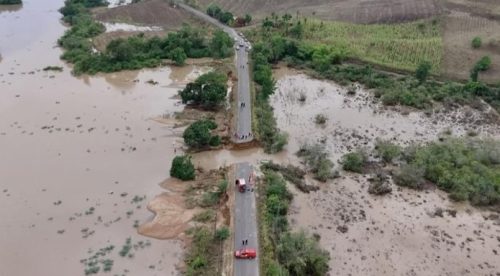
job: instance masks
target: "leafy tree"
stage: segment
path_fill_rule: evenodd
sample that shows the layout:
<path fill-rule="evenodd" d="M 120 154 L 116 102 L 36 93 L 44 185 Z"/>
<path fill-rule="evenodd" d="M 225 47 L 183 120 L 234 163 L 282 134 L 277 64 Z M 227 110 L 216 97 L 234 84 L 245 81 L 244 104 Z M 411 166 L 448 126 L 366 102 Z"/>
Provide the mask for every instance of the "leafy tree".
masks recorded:
<path fill-rule="evenodd" d="M 432 66 L 430 62 L 426 61 L 419 63 L 417 70 L 416 68 L 415 76 L 419 81 L 421 83 L 425 82 L 429 74 L 430 70 Z"/>
<path fill-rule="evenodd" d="M 230 231 L 228 227 L 224 226 L 216 230 L 215 235 L 215 239 L 221 241 L 226 240 L 230 235 Z"/>
<path fill-rule="evenodd" d="M 477 82 L 478 80 L 479 72 L 488 70 L 490 68 L 491 64 L 491 58 L 488 56 L 483 56 L 475 65 L 471 71 L 470 73 L 470 77 L 473 82 Z"/>
<path fill-rule="evenodd" d="M 170 176 L 178 178 L 184 181 L 190 180 L 194 180 L 195 178 L 195 169 L 193 164 L 191 161 L 191 156 L 185 155 L 181 156 L 177 156 L 173 159 L 172 164 L 170 171 Z"/>
<path fill-rule="evenodd" d="M 252 17 L 251 15 L 247 13 L 246 15 L 245 13 L 245 22 L 247 25 L 250 24 L 251 20 L 252 22 Z"/>
<path fill-rule="evenodd" d="M 222 74 L 214 72 L 209 72 L 197 78 L 196 82 L 188 83 L 187 85 L 183 90 L 179 91 L 179 95 L 180 95 L 183 103 L 187 104 L 191 104 L 200 105 L 206 108 L 214 109 L 218 107 L 224 103 L 227 92 L 226 76 Z"/>
<path fill-rule="evenodd" d="M 401 148 L 397 145 L 393 143 L 388 140 L 377 139 L 375 145 L 375 149 L 380 156 L 384 162 L 388 163 L 392 162 L 393 159 L 397 157 L 401 154 Z"/>
<path fill-rule="evenodd" d="M 471 43 L 472 47 L 475 48 L 480 48 L 482 44 L 482 41 L 480 37 L 474 37 Z"/>
<path fill-rule="evenodd" d="M 296 21 L 298 22 L 289 30 L 291 36 L 297 38 L 297 39 L 301 39 L 303 35 L 304 28 L 302 23 L 300 21 Z"/>
<path fill-rule="evenodd" d="M 220 18 L 219 17 L 222 12 L 221 8 L 217 5 L 214 3 L 213 3 L 209 5 L 207 9 L 207 14 L 212 17 L 216 18 Z"/>
<path fill-rule="evenodd" d="M 285 233 L 283 237 L 281 238 L 277 247 L 277 253 L 279 261 L 289 273 L 291 275 L 302 275 L 319 276 L 326 275 L 329 268 L 328 263 L 330 259 L 328 252 L 321 249 L 318 243 L 314 238 L 306 236 L 305 232 L 301 231 L 297 233 Z"/>
<path fill-rule="evenodd" d="M 18 4 L 22 4 L 22 1 L 20 0 L 0 0 L 0 5 L 7 5 Z"/>
<path fill-rule="evenodd" d="M 190 125 L 183 133 L 184 142 L 189 146 L 193 148 L 203 148 L 208 146 L 211 142 L 214 136 L 211 135 L 211 131 L 217 128 L 217 124 L 211 120 L 199 120 Z"/>
<path fill-rule="evenodd" d="M 219 21 L 227 25 L 231 25 L 234 20 L 234 16 L 231 12 L 225 11 L 227 12 L 223 12 L 219 17 Z"/>
<path fill-rule="evenodd" d="M 361 173 L 366 159 L 365 155 L 361 152 L 360 151 L 356 151 L 356 152 L 349 153 L 344 155 L 341 162 L 344 170 L 349 171 L 360 173 Z"/>
<path fill-rule="evenodd" d="M 180 65 L 179 66 L 184 64 L 187 57 L 186 53 L 185 53 L 183 48 L 179 47 L 177 47 L 169 53 L 170 57 L 175 63 L 176 65 Z"/>
<path fill-rule="evenodd" d="M 226 33 L 220 30 L 216 30 L 214 34 L 210 43 L 210 49 L 213 57 L 218 58 L 223 58 L 228 57 L 233 54 L 233 49 L 232 51 L 233 43 L 234 43 L 230 36 Z"/>

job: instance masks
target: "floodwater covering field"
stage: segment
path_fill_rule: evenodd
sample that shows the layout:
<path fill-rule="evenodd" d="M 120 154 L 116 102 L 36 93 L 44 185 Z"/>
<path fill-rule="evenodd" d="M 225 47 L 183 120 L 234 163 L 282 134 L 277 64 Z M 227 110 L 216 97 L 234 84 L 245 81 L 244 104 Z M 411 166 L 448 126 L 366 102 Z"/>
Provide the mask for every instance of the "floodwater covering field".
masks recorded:
<path fill-rule="evenodd" d="M 321 246 L 330 252 L 330 275 L 496 275 L 500 270 L 499 261 L 500 243 L 500 220 L 497 213 L 478 209 L 466 203 L 451 202 L 445 193 L 439 190 L 416 191 L 393 186 L 393 193 L 383 196 L 373 196 L 368 193 L 368 177 L 344 172 L 341 177 L 320 185 L 320 190 L 305 194 L 290 186 L 295 195 L 292 205 L 290 219 L 295 229 L 305 229 L 311 233 L 319 233 Z M 277 89 L 271 99 L 279 127 L 290 134 L 288 149 L 289 162 L 297 164 L 298 160 L 293 155 L 303 143 L 313 144 L 322 141 L 331 154 L 331 158 L 335 162 L 344 154 L 359 147 L 372 149 L 375 138 L 380 137 L 404 145 L 414 142 L 434 141 L 443 132 L 451 131 L 455 135 L 464 135 L 469 130 L 473 130 L 483 137 L 500 138 L 498 121 L 488 121 L 487 111 L 482 113 L 466 108 L 426 115 L 422 112 L 411 112 L 406 116 L 375 103 L 371 94 L 360 87 L 354 96 L 347 95 L 347 89 L 331 82 L 312 79 L 301 73 L 288 70 L 276 71 Z M 328 119 L 324 127 L 314 124 L 316 114 L 322 114 Z"/>
<path fill-rule="evenodd" d="M 169 177 L 169 170 L 175 147 L 180 147 L 179 134 L 170 124 L 154 121 L 158 116 L 164 118 L 183 108 L 174 97 L 179 89 L 207 68 L 188 66 L 174 70 L 169 68 L 77 77 L 71 75 L 71 68 L 59 59 L 61 51 L 57 46 L 57 40 L 66 29 L 59 20 L 58 10 L 63 4 L 63 0 L 38 1 L 26 0 L 19 9 L 0 10 L 0 140 L 0 257 L 0 275 L 84 275 L 85 264 L 80 260 L 87 260 L 104 247 L 115 246 L 99 259 L 100 274 L 104 274 L 104 260 L 112 261 L 111 275 L 175 275 L 175 264 L 182 262 L 182 243 L 175 241 L 154 240 L 137 234 L 136 226 L 152 218 L 153 214 L 146 209 L 147 202 L 163 191 L 158 184 Z M 46 66 L 61 66 L 63 71 L 42 71 Z M 157 81 L 157 85 L 150 84 L 149 80 Z"/>

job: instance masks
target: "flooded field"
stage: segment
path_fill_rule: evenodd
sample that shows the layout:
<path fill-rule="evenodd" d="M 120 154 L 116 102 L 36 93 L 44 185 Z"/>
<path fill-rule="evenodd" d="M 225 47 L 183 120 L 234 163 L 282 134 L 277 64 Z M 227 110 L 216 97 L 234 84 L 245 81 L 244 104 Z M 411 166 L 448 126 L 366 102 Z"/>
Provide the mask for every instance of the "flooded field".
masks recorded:
<path fill-rule="evenodd" d="M 110 274 L 145 275 L 176 275 L 175 266 L 182 258 L 182 246 L 180 242 L 151 239 L 137 234 L 137 227 L 152 218 L 153 214 L 146 209 L 147 203 L 164 190 L 158 185 L 167 178 L 175 147 L 180 147 L 179 130 L 175 130 L 172 123 L 158 123 L 156 117 L 167 118 L 183 108 L 175 97 L 177 90 L 208 68 L 191 66 L 175 69 L 166 68 L 101 75 L 93 77 L 75 77 L 71 75 L 71 68 L 58 59 L 62 51 L 55 45 L 66 28 L 59 21 L 60 15 L 57 10 L 63 5 L 63 0 L 40 1 L 25 0 L 23 6 L 16 9 L 0 10 L 0 26 L 9 26 L 0 28 L 0 174 L 0 248 L 0 275 L 84 275 L 85 265 L 80 261 L 90 258 L 99 250 L 109 246 L 115 247 L 102 258 L 114 261 Z M 42 71 L 46 66 L 61 66 L 63 71 Z M 123 257 L 118 253 L 128 247 Z"/>
<path fill-rule="evenodd" d="M 438 190 L 416 191 L 394 187 L 393 193 L 382 197 L 369 195 L 367 177 L 344 173 L 340 178 L 319 186 L 321 190 L 307 194 L 302 193 L 291 187 L 295 195 L 290 218 L 295 229 L 304 228 L 321 236 L 320 244 L 331 253 L 331 275 L 497 275 L 500 270 L 498 253 L 500 249 L 500 222 L 498 214 L 477 209 L 465 203 L 458 204 L 449 201 L 446 194 Z M 298 162 L 293 155 L 303 143 L 315 143 L 323 140 L 335 160 L 348 151 L 357 147 L 371 148 L 376 137 L 383 137 L 404 144 L 434 140 L 444 131 L 450 131 L 456 135 L 463 135 L 468 131 L 473 130 L 482 136 L 499 138 L 500 129 L 493 115 L 468 108 L 447 112 L 433 113 L 426 115 L 422 112 L 410 112 L 406 115 L 386 109 L 375 103 L 368 92 L 358 88 L 355 96 L 347 96 L 347 89 L 330 82 L 315 80 L 296 72 L 284 70 L 276 72 L 278 89 L 272 100 L 279 127 L 290 134 L 287 159 L 292 163 Z M 315 116 L 321 113 L 327 117 L 326 127 L 319 127 L 314 122 Z"/>

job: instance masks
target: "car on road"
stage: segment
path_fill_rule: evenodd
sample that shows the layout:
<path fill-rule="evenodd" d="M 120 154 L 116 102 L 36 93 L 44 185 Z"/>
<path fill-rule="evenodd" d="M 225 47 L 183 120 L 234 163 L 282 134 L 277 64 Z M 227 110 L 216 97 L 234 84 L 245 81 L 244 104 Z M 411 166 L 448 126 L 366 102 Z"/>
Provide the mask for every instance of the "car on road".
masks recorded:
<path fill-rule="evenodd" d="M 244 249 L 236 250 L 234 253 L 235 257 L 239 259 L 252 259 L 256 258 L 257 254 L 255 249 L 253 248 L 242 248 Z"/>
<path fill-rule="evenodd" d="M 235 183 L 238 188 L 240 192 L 245 192 L 246 190 L 246 182 L 244 178 L 239 178 L 238 180 L 237 178 Z"/>

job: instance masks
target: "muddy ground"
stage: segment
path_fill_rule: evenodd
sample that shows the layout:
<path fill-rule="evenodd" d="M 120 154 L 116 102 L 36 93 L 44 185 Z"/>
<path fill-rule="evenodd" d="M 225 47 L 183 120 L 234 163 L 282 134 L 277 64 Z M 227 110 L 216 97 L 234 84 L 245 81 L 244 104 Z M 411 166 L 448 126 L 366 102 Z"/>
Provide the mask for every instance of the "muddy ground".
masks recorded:
<path fill-rule="evenodd" d="M 495 275 L 500 269 L 498 262 L 500 247 L 500 222 L 498 214 L 480 210 L 465 203 L 457 204 L 448 200 L 446 194 L 438 190 L 432 190 L 421 192 L 395 187 L 392 194 L 380 197 L 367 194 L 368 182 L 366 177 L 342 172 L 341 178 L 319 185 L 321 190 L 307 194 L 300 192 L 290 185 L 295 194 L 290 219 L 295 229 L 304 228 L 321 236 L 321 245 L 331 253 L 331 275 Z M 271 99 L 280 128 L 290 134 L 288 149 L 288 162 L 297 165 L 299 161 L 293 155 L 302 143 L 323 141 L 330 152 L 333 160 L 337 160 L 343 154 L 357 147 L 371 148 L 376 137 L 383 137 L 404 145 L 413 142 L 433 141 L 444 131 L 449 129 L 456 135 L 464 135 L 468 129 L 474 129 L 480 136 L 500 138 L 500 130 L 497 117 L 467 108 L 427 115 L 422 112 L 407 110 L 405 115 L 385 108 L 373 102 L 372 95 L 360 88 L 355 96 L 347 96 L 346 89 L 334 83 L 312 79 L 298 72 L 282 70 L 276 72 L 278 89 Z M 320 113 L 326 115 L 328 119 L 325 127 L 315 126 L 314 117 Z M 304 103 L 298 100 L 301 94 L 307 95 Z M 437 210 L 442 209 L 443 215 Z"/>

